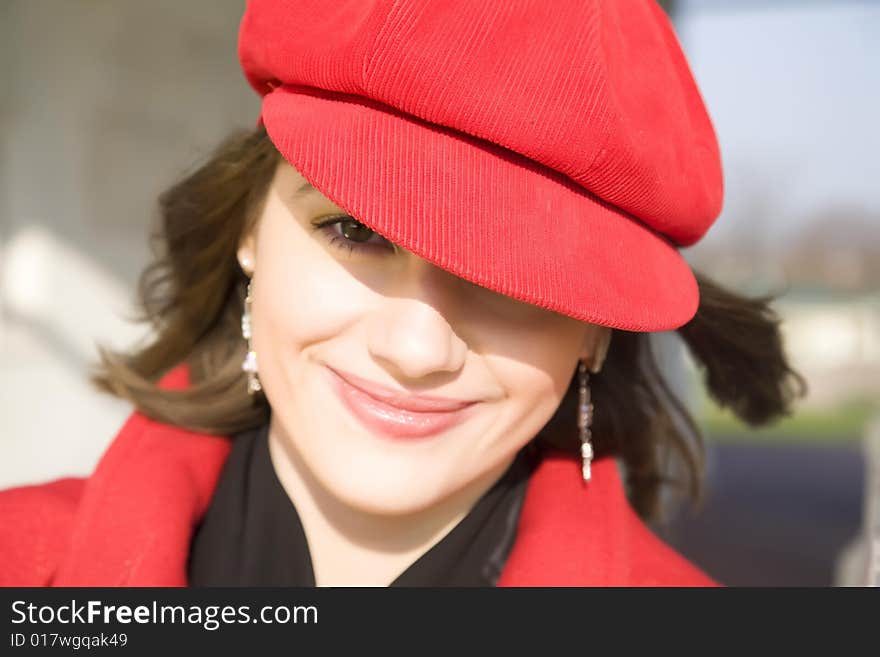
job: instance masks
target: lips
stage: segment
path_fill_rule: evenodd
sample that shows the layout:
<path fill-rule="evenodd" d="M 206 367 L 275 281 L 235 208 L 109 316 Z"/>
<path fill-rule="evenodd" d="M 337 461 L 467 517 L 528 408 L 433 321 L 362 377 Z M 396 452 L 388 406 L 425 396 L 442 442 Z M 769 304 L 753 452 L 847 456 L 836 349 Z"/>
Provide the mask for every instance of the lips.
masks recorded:
<path fill-rule="evenodd" d="M 343 374 L 328 367 L 331 384 L 345 406 L 369 429 L 384 436 L 399 438 L 423 437 L 437 434 L 464 420 L 468 414 L 467 409 L 475 407 L 476 401 L 453 400 L 440 397 L 403 395 L 391 389 L 365 380 L 348 373 Z"/>

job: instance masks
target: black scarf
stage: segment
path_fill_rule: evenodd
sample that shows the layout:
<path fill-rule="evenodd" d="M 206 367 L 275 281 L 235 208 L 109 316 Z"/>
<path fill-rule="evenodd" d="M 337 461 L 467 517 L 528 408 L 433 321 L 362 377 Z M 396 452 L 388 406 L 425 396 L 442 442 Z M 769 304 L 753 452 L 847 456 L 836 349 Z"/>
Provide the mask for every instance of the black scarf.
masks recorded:
<path fill-rule="evenodd" d="M 268 452 L 268 424 L 237 434 L 206 514 L 194 536 L 189 556 L 189 582 L 191 586 L 315 586 L 313 568 L 303 527 L 295 508 L 276 475 Z M 494 586 L 512 546 L 528 479 L 536 464 L 524 448 L 518 455 L 506 472 L 478 501 L 456 526 L 396 578 L 390 586 Z"/>

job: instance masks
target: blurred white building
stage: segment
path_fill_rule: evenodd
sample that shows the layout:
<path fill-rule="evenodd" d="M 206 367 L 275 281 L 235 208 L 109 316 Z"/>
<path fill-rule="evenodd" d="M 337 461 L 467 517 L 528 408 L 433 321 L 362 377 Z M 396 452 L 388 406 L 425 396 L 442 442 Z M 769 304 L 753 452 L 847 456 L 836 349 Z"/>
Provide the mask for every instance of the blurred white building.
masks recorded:
<path fill-rule="evenodd" d="M 776 307 L 784 319 L 783 328 L 787 348 L 796 366 L 809 382 L 810 389 L 804 405 L 827 407 L 849 400 L 875 400 L 880 406 L 880 292 L 844 295 L 815 292 L 800 292 L 794 291 L 777 300 Z"/>
<path fill-rule="evenodd" d="M 137 276 L 149 260 L 148 242 L 158 193 L 231 129 L 254 127 L 259 104 L 240 72 L 236 54 L 236 34 L 244 3 L 240 0 L 160 0 L 152 2 L 105 0 L 4 0 L 0 5 L 0 223 L 0 352 L 4 364 L 0 395 L 0 487 L 89 472 L 131 409 L 128 404 L 92 390 L 87 383 L 88 364 L 96 357 L 95 342 L 122 347 L 142 336 L 143 328 L 129 323 Z"/>

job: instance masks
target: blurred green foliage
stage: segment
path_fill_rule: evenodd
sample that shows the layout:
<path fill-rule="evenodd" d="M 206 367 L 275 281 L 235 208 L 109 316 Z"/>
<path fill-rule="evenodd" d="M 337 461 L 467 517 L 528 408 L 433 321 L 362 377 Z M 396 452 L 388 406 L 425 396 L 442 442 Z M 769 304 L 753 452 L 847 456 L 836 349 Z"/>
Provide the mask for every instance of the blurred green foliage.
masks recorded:
<path fill-rule="evenodd" d="M 880 401 L 868 399 L 852 399 L 830 408 L 796 407 L 791 415 L 784 417 L 769 425 L 761 427 L 751 427 L 734 416 L 730 409 L 723 409 L 705 396 L 702 400 L 702 412 L 700 424 L 708 441 L 776 441 L 822 443 L 837 445 L 848 443 L 858 443 L 863 437 L 865 429 L 873 416 L 880 412 Z"/>

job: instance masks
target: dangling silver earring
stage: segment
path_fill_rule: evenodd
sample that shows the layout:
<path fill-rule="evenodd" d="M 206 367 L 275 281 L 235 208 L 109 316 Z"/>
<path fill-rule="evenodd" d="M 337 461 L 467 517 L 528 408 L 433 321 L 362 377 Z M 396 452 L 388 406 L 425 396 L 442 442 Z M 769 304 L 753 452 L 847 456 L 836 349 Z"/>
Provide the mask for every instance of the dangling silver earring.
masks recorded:
<path fill-rule="evenodd" d="M 579 408 L 578 425 L 580 433 L 581 447 L 581 453 L 583 461 L 582 470 L 582 476 L 585 483 L 591 479 L 591 463 L 593 456 L 593 449 L 591 443 L 591 427 L 593 416 L 593 406 L 591 402 L 588 384 L 589 373 L 584 359 L 580 359 L 578 367 L 579 381 Z"/>
<path fill-rule="evenodd" d="M 245 300 L 241 324 L 242 335 L 247 342 L 247 353 L 242 365 L 242 370 L 247 373 L 247 391 L 251 396 L 262 390 L 262 387 L 257 372 L 257 356 L 252 347 L 251 340 L 252 335 L 251 320 L 251 305 L 252 299 L 251 282 L 249 279 Z"/>

